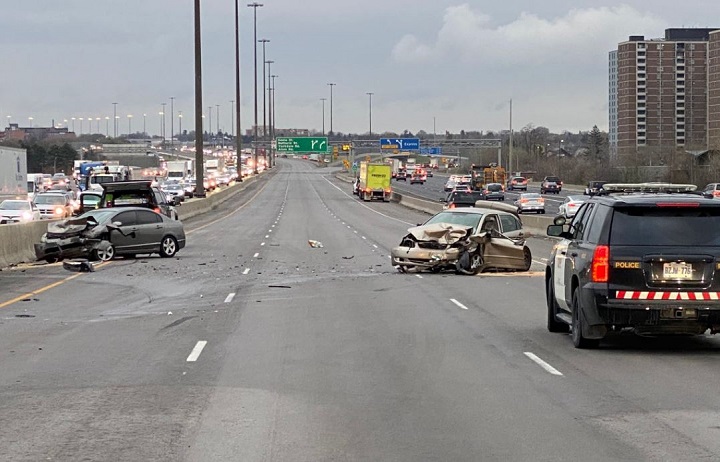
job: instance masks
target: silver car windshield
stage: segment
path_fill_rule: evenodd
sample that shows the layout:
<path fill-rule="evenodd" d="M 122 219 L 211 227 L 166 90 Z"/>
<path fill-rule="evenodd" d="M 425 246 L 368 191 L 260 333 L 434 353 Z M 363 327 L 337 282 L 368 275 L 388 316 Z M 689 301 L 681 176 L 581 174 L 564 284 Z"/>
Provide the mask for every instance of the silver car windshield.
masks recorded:
<path fill-rule="evenodd" d="M 477 229 L 483 214 L 479 213 L 468 213 L 448 211 L 438 213 L 424 224 L 447 223 L 465 226 L 470 226 L 474 229 Z"/>

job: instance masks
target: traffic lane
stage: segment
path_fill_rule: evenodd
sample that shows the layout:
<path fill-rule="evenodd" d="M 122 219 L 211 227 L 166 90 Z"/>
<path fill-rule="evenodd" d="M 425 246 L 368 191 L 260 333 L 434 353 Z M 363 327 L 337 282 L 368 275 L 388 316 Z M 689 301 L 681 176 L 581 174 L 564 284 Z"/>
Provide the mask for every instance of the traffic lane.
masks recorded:
<path fill-rule="evenodd" d="M 188 246 L 174 259 L 147 258 L 115 261 L 95 272 L 86 274 L 52 291 L 53 300 L 35 302 L 28 318 L 5 317 L 0 325 L 0 360 L 3 368 L 0 420 L 4 430 L 0 440 L 5 460 L 38 460 L 49 455 L 61 460 L 92 459 L 111 457 L 126 460 L 179 459 L 182 447 L 177 440 L 192 434 L 190 427 L 196 422 L 212 382 L 220 350 L 210 348 L 204 353 L 207 364 L 195 374 L 186 360 L 201 340 L 220 344 L 242 312 L 243 297 L 228 301 L 231 289 L 237 292 L 246 271 L 256 263 L 248 249 L 253 245 L 259 245 L 257 233 L 250 236 L 239 232 L 228 240 L 228 231 L 255 221 L 258 227 L 269 227 L 279 206 L 272 210 L 267 203 L 251 206 L 201 231 L 204 239 L 190 237 Z M 93 427 L 79 435 L 78 428 Z"/>
<path fill-rule="evenodd" d="M 393 189 L 401 193 L 408 194 L 434 202 L 439 202 L 444 201 L 448 193 L 444 191 L 444 185 L 448 179 L 437 176 L 436 177 L 428 178 L 425 184 L 403 184 L 406 182 L 393 180 L 392 185 Z M 546 202 L 546 214 L 555 215 L 559 213 L 559 205 L 565 200 L 564 198 L 568 195 L 567 191 L 561 191 L 558 195 L 554 194 L 544 194 L 542 195 Z M 506 191 L 505 195 L 506 197 L 505 203 L 511 204 L 518 199 L 523 191 Z M 527 192 L 540 192 L 539 187 L 530 186 Z"/>
<path fill-rule="evenodd" d="M 389 265 L 387 256 L 368 245 L 359 226 L 377 224 L 383 231 L 367 232 L 369 241 L 380 241 L 389 226 L 405 226 L 362 208 L 353 207 L 353 202 L 319 175 L 296 175 L 273 244 L 266 252 L 273 266 L 246 295 L 255 302 L 247 305 L 235 335 L 222 346 L 227 359 L 187 460 L 206 460 L 209 453 L 217 460 L 325 460 L 335 458 L 378 460 L 475 460 L 479 459 L 556 460 L 560 443 L 566 456 L 601 461 L 610 455 L 634 454 L 632 449 L 580 426 L 562 434 L 556 430 L 572 425 L 565 412 L 547 400 L 537 399 L 538 383 L 550 386 L 554 378 L 525 359 L 517 345 L 512 355 L 505 354 L 483 336 L 498 329 L 492 319 L 486 322 L 480 335 L 467 329 L 459 320 L 460 315 L 445 288 L 445 278 L 421 279 L 397 273 Z M 323 242 L 323 247 L 313 248 L 307 244 L 308 238 Z M 567 446 L 567 436 L 576 438 L 581 444 Z M 341 213 L 357 213 L 354 219 L 342 220 Z M 517 445 L 519 433 L 528 444 Z M 452 277 L 467 283 L 476 279 Z"/>
<path fill-rule="evenodd" d="M 631 335 L 609 337 L 598 351 L 579 350 L 574 348 L 568 334 L 551 334 L 546 329 L 547 308 L 545 303 L 544 278 L 541 273 L 535 277 L 521 277 L 517 275 L 481 276 L 471 284 L 463 283 L 462 278 L 445 278 L 444 284 L 468 309 L 464 321 L 469 329 L 478 330 L 494 320 L 496 329 L 483 334 L 496 345 L 503 346 L 507 337 L 520 342 L 524 351 L 535 355 L 564 375 L 565 379 L 557 384 L 540 388 L 544 398 L 566 410 L 578 424 L 594 427 L 597 431 L 611 434 L 640 451 L 644 458 L 667 460 L 717 458 L 720 454 L 715 423 L 720 415 L 720 399 L 713 387 L 697 387 L 689 384 L 710 383 L 716 383 L 720 377 L 716 366 L 720 340 L 717 336 L 648 339 Z M 437 275 L 423 275 L 426 283 L 437 280 Z M 660 441 L 655 437 L 659 433 L 665 435 Z"/>

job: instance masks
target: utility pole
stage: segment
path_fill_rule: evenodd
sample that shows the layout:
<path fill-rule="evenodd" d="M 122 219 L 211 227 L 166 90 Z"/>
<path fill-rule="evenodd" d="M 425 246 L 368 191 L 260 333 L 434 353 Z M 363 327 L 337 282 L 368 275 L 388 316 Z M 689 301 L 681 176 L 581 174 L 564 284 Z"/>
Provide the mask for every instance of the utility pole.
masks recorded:
<path fill-rule="evenodd" d="M 255 124 L 254 129 L 254 174 L 258 174 L 257 166 L 258 160 L 258 97 L 257 92 L 258 88 L 257 81 L 257 8 L 264 6 L 262 4 L 255 2 L 246 6 L 254 8 L 254 37 L 253 41 L 254 51 L 254 120 Z"/>
<path fill-rule="evenodd" d="M 322 102 L 322 135 L 325 136 L 325 100 L 326 102 L 327 98 L 320 98 L 320 99 Z"/>
<path fill-rule="evenodd" d="M 113 115 L 114 125 L 114 129 L 113 134 L 114 132 L 114 138 L 117 138 L 117 102 L 114 102 L 113 105 L 114 106 L 113 111 L 114 117 Z M 82 133 L 82 129 L 81 127 L 81 131 Z"/>
<path fill-rule="evenodd" d="M 329 83 L 326 85 L 330 86 L 330 128 L 329 135 L 333 135 L 333 87 L 337 84 L 335 83 Z"/>
<path fill-rule="evenodd" d="M 201 28 L 200 5 L 200 0 L 194 0 L 194 34 L 195 42 L 194 46 L 195 62 L 195 165 L 195 175 L 196 181 L 195 196 L 202 197 L 206 196 L 203 182 L 204 178 L 204 171 L 203 159 L 204 161 L 202 130 L 203 132 L 202 113 L 203 102 L 202 97 L 202 74 L 201 43 Z"/>
<path fill-rule="evenodd" d="M 174 101 L 175 97 L 170 97 L 171 105 L 171 123 L 170 144 L 170 150 L 172 153 L 174 145 L 173 139 L 174 137 Z"/>
<path fill-rule="evenodd" d="M 236 134 L 236 150 L 238 173 L 237 181 L 242 182 L 241 154 L 242 146 L 241 119 L 241 93 L 240 70 L 240 55 L 239 10 L 239 0 L 235 0 L 235 53 L 236 57 L 235 70 L 235 96 L 237 105 L 236 105 L 234 110 L 236 127 L 234 124 L 233 130 Z"/>
<path fill-rule="evenodd" d="M 366 93 L 369 97 L 369 133 L 371 139 L 372 137 L 372 97 L 374 93 L 372 92 L 368 92 Z"/>
<path fill-rule="evenodd" d="M 265 94 L 267 91 L 268 97 L 268 103 L 269 105 L 270 89 L 270 85 L 271 65 L 275 62 L 271 60 L 264 61 L 267 65 L 267 84 L 265 77 L 265 72 L 263 72 L 263 83 L 264 87 L 263 96 L 263 118 L 265 127 L 263 132 L 265 141 L 266 151 L 267 152 L 268 147 L 270 139 L 269 133 L 266 125 L 270 125 L 269 116 L 266 124 L 265 117 L 265 111 L 266 107 L 265 100 Z M 267 158 L 267 164 L 269 168 L 272 168 L 272 155 Z"/>
<path fill-rule="evenodd" d="M 510 99 L 509 113 L 510 121 L 509 127 L 510 127 L 509 142 L 509 146 L 508 169 L 508 174 L 512 176 L 512 169 L 513 163 L 512 165 L 513 155 L 513 138 L 512 115 L 512 110 L 513 108 L 512 99 Z"/>

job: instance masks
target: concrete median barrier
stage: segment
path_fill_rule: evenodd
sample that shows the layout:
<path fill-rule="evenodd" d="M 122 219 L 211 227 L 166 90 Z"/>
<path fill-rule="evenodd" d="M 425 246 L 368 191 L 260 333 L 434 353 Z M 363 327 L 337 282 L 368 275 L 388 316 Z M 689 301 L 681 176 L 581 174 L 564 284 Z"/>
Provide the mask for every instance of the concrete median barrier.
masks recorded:
<path fill-rule="evenodd" d="M 41 237 L 47 231 L 48 219 L 36 222 L 4 225 L 0 226 L 0 268 L 24 262 L 35 262 L 34 244 L 40 242 Z M 241 183 L 237 183 L 205 198 L 187 202 L 176 208 L 180 220 L 187 220 L 216 208 L 221 204 L 232 198 L 258 180 L 259 176 L 255 176 L 246 179 Z"/>
<path fill-rule="evenodd" d="M 35 261 L 35 257 L 34 244 L 40 241 L 43 234 L 47 231 L 47 226 L 50 220 L 42 220 L 28 223 L 9 224 L 0 226 L 0 268 L 23 262 Z"/>

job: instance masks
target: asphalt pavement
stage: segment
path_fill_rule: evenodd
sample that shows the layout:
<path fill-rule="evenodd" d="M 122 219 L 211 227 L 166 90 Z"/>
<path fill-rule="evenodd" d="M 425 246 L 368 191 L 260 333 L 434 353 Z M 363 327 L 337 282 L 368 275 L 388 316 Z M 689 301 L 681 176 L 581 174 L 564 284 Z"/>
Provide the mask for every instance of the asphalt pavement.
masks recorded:
<path fill-rule="evenodd" d="M 540 236 L 529 241 L 535 261 L 530 273 L 495 273 L 471 276 L 449 274 L 401 274 L 389 265 L 389 251 L 409 228 L 428 216 L 395 203 L 361 202 L 327 169 L 302 160 L 278 159 L 278 166 L 220 208 L 185 223 L 189 244 L 175 258 L 143 257 L 106 263 L 92 273 L 68 273 L 57 265 L 26 265 L 0 271 L 0 452 L 2 460 L 283 461 L 364 460 L 420 461 L 535 460 L 718 460 L 720 456 L 720 401 L 718 397 L 720 340 L 714 338 L 644 339 L 631 336 L 611 339 L 596 351 L 575 350 L 568 336 L 546 332 L 543 267 L 553 242 Z"/>

